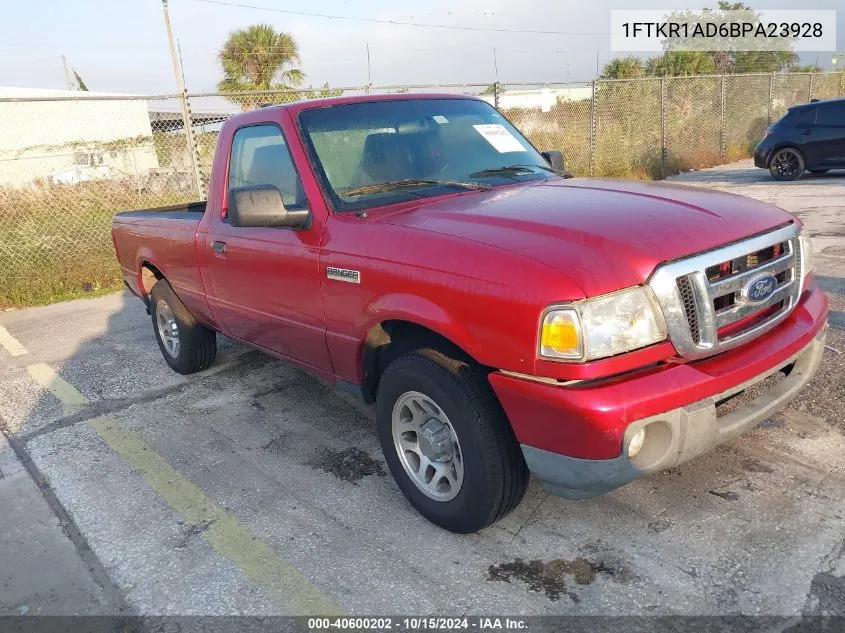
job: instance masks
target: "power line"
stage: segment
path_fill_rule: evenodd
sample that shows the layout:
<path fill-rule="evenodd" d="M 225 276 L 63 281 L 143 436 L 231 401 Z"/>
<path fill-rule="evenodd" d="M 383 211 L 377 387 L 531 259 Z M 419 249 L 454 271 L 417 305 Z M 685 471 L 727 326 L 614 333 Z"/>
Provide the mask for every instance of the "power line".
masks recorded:
<path fill-rule="evenodd" d="M 497 46 L 498 53 L 517 54 L 530 54 L 547 56 L 551 54 L 562 55 L 570 55 L 577 54 L 579 51 L 569 50 L 550 50 L 501 48 Z M 251 51 L 244 56 L 269 56 L 274 55 L 278 52 L 287 52 L 289 49 L 285 47 L 275 47 L 271 46 L 258 50 Z M 439 48 L 402 48 L 403 52 L 425 53 L 436 52 L 441 52 L 445 49 Z M 463 53 L 470 52 L 478 52 L 479 48 L 471 46 L 459 49 L 457 51 Z M 342 50 L 358 50 L 358 44 L 346 45 Z M 319 56 L 309 55 L 309 59 L 333 60 L 335 58 L 324 58 Z M 20 59 L 25 59 L 31 61 L 29 58 L 21 57 Z M 336 58 L 339 60 L 348 58 Z"/>
<path fill-rule="evenodd" d="M 267 11 L 299 16 L 372 23 L 442 29 L 470 31 L 525 34 L 540 34 L 578 36 L 586 36 L 609 35 L 609 32 L 578 32 L 543 30 L 521 29 L 512 29 L 435 24 L 383 19 L 343 16 L 258 6 L 221 0 L 197 0 L 195 1 L 211 4 Z"/>

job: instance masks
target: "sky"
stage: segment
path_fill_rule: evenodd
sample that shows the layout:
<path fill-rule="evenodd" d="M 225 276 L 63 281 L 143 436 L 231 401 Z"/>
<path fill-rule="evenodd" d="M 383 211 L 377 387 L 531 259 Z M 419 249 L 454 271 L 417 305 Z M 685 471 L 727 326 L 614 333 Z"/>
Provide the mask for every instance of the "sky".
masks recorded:
<path fill-rule="evenodd" d="M 609 29 L 610 9 L 690 8 L 687 3 L 655 0 L 639 3 L 622 0 L 310 0 L 222 0 L 247 5 L 349 17 L 491 29 L 560 31 L 568 34 L 509 33 L 422 27 L 314 17 L 216 4 L 201 0 L 169 0 L 173 32 L 180 45 L 187 88 L 193 93 L 214 91 L 222 75 L 216 55 L 231 30 L 257 23 L 268 23 L 293 35 L 300 48 L 301 68 L 306 74 L 305 85 L 360 86 L 371 80 L 374 85 L 464 83 L 589 81 L 595 77 L 597 55 L 600 66 L 619 53 L 610 52 Z M 90 90 L 142 94 L 164 94 L 176 91 L 160 0 L 6 0 L 0 45 L 0 87 L 65 88 L 61 54 L 80 75 Z M 845 50 L 845 9 L 839 0 L 805 0 L 804 9 L 840 9 L 837 16 L 838 45 Z M 770 0 L 747 3 L 759 9 L 795 9 L 794 0 Z M 823 52 L 817 57 L 823 69 L 831 66 L 831 52 Z M 802 63 L 815 63 L 816 53 L 802 53 Z M 367 44 L 371 53 L 368 69 Z"/>

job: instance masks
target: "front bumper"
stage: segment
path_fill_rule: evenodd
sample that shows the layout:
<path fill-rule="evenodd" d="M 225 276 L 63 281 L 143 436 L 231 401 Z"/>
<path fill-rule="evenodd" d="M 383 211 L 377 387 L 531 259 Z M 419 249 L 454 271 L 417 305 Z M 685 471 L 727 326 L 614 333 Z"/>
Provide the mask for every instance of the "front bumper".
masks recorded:
<path fill-rule="evenodd" d="M 642 428 L 646 428 L 646 443 L 642 451 L 632 460 L 623 454 L 614 459 L 590 460 L 565 456 L 522 444 L 523 453 L 529 468 L 542 483 L 546 491 L 559 496 L 575 499 L 589 498 L 609 491 L 650 473 L 670 468 L 698 456 L 754 427 L 788 403 L 805 385 L 815 373 L 820 363 L 824 349 L 825 335 L 824 331 L 798 354 L 764 374 L 724 392 L 689 405 L 631 423 L 625 431 L 624 446 Z M 789 374 L 770 389 L 737 409 L 720 416 L 716 404 L 791 366 Z M 649 436 L 656 443 L 653 451 L 649 452 Z"/>
<path fill-rule="evenodd" d="M 763 141 L 754 148 L 753 158 L 755 167 L 767 169 L 769 168 L 769 159 L 771 152 L 771 148 L 767 142 Z"/>
<path fill-rule="evenodd" d="M 810 283 L 793 311 L 776 328 L 730 351 L 694 362 L 666 362 L 607 379 L 564 385 L 525 379 L 495 371 L 488 378 L 507 414 L 531 470 L 551 491 L 571 497 L 588 497 L 610 490 L 645 474 L 679 463 L 739 434 L 779 409 L 800 390 L 815 370 L 821 358 L 827 314 L 827 300 L 823 292 Z M 635 464 L 624 455 L 630 437 L 649 421 L 662 422 L 652 428 L 672 431 L 671 442 L 678 453 L 677 458 L 654 456 L 648 461 L 638 454 Z M 714 404 L 795 363 L 793 371 L 768 394 L 768 399 L 756 399 L 738 414 L 717 417 Z"/>

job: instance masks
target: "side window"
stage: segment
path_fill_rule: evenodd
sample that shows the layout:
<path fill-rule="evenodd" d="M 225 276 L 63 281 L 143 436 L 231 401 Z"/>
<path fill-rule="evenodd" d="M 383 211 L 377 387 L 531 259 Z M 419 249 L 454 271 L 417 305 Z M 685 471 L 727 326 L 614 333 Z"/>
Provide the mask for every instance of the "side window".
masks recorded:
<path fill-rule="evenodd" d="M 816 124 L 822 126 L 845 126 L 845 104 L 835 103 L 830 103 L 819 107 L 817 117 Z"/>
<path fill-rule="evenodd" d="M 815 125 L 816 121 L 816 114 L 819 108 L 813 108 L 803 113 L 802 113 L 795 123 L 796 127 L 809 127 Z"/>
<path fill-rule="evenodd" d="M 288 209 L 306 208 L 307 204 L 302 185 L 291 158 L 281 130 L 277 126 L 268 124 L 245 127 L 237 130 L 233 138 L 227 189 L 256 185 L 273 185 L 279 189 L 284 204 Z"/>

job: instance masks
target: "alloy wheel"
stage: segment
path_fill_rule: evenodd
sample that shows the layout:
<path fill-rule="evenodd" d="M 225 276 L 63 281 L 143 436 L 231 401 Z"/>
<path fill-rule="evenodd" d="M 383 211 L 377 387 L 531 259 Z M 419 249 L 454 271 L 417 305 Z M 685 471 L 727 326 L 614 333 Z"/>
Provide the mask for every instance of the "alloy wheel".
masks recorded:
<path fill-rule="evenodd" d="M 165 301 L 159 300 L 156 305 L 156 323 L 159 335 L 166 351 L 171 357 L 175 358 L 179 357 L 180 345 L 178 325 L 170 307 Z"/>
<path fill-rule="evenodd" d="M 774 158 L 772 162 L 772 168 L 781 176 L 785 178 L 794 178 L 799 175 L 800 165 L 800 159 L 794 150 L 781 150 Z"/>
<path fill-rule="evenodd" d="M 461 490 L 464 477 L 464 464 L 459 440 L 451 423 L 442 408 L 429 397 L 419 392 L 410 391 L 401 395 L 394 404 L 392 415 L 392 433 L 394 445 L 401 464 L 411 480 L 425 495 L 434 500 L 444 502 L 454 499 Z"/>

